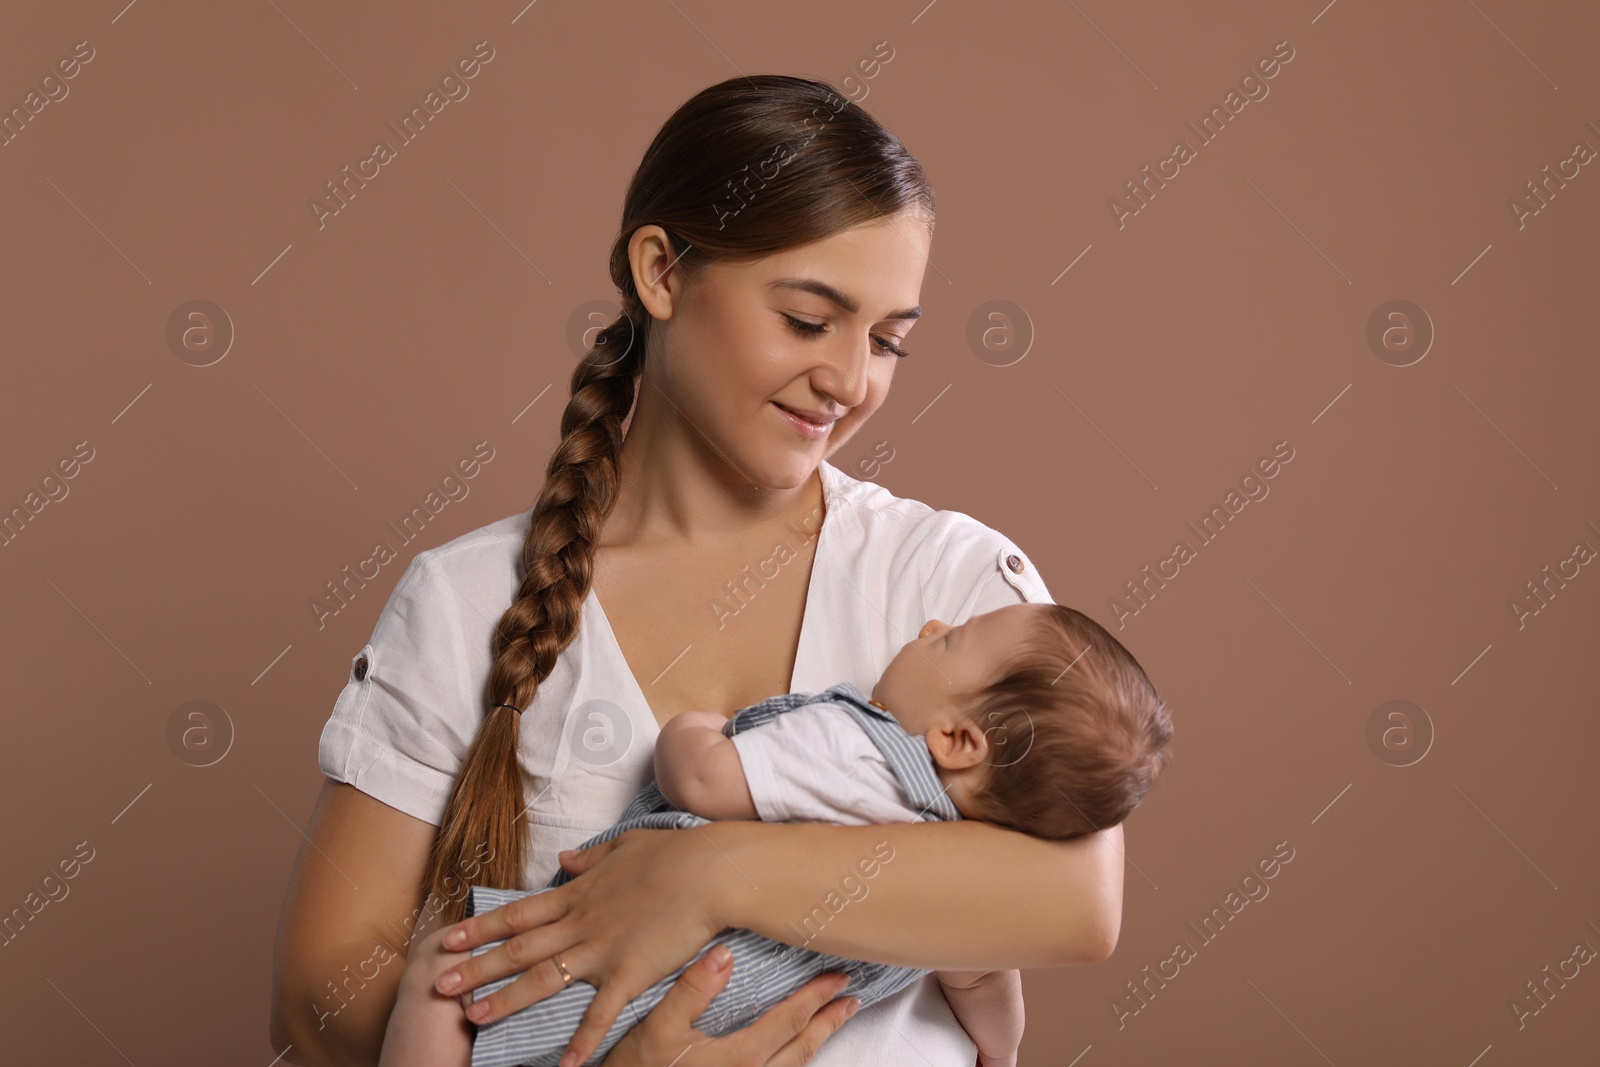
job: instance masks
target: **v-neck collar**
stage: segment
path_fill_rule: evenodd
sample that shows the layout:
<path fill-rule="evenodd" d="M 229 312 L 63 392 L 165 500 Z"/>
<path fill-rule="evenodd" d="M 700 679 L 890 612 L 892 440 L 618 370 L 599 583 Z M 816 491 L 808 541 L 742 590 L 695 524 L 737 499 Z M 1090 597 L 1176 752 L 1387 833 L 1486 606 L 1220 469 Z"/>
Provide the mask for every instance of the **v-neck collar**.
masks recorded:
<path fill-rule="evenodd" d="M 825 552 L 834 540 L 828 533 L 839 521 L 833 516 L 843 497 L 842 488 L 843 474 L 825 460 L 819 464 L 823 498 L 823 519 L 816 536 L 817 543 L 812 562 L 795 659 L 788 685 L 788 692 L 796 692 L 796 682 L 809 664 L 803 663 L 814 618 L 822 609 L 815 594 L 820 582 L 820 573 L 825 564 Z M 631 689 L 635 699 L 635 707 L 643 710 L 647 735 L 653 738 L 659 734 L 661 725 L 629 664 L 592 583 L 585 602 L 586 619 L 594 630 L 603 631 L 604 636 L 600 640 L 606 654 L 612 660 L 613 668 L 621 677 L 620 684 Z"/>

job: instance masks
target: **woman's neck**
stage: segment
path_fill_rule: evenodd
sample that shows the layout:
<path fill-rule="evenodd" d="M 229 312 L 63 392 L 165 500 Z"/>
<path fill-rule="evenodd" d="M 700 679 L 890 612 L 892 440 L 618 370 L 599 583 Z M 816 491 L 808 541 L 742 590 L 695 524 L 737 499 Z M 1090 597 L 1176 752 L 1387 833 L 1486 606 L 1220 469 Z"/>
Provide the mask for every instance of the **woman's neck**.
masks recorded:
<path fill-rule="evenodd" d="M 676 542 L 703 545 L 742 545 L 764 532 L 790 523 L 819 528 L 823 516 L 824 496 L 820 469 L 814 469 L 801 485 L 793 488 L 773 488 L 753 485 L 750 479 L 717 458 L 714 448 L 708 461 L 704 450 L 686 447 L 680 434 L 655 434 L 636 420 L 630 427 L 619 457 L 619 484 L 617 500 L 605 521 L 600 542 L 602 546 Z"/>

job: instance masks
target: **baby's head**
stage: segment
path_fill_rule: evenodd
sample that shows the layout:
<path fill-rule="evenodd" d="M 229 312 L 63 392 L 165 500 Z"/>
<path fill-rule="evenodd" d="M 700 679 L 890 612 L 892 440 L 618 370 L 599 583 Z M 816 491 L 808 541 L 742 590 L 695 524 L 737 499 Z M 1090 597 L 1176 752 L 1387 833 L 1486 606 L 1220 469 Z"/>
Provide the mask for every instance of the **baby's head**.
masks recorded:
<path fill-rule="evenodd" d="M 871 693 L 908 732 L 924 737 L 942 780 L 961 815 L 1046 838 L 1069 839 L 1117 824 L 1138 805 L 1172 754 L 1165 748 L 1173 731 L 1168 712 L 1137 660 L 1107 630 L 1081 612 L 1056 604 L 1026 603 L 990 611 L 955 627 L 934 619 L 893 658 Z"/>

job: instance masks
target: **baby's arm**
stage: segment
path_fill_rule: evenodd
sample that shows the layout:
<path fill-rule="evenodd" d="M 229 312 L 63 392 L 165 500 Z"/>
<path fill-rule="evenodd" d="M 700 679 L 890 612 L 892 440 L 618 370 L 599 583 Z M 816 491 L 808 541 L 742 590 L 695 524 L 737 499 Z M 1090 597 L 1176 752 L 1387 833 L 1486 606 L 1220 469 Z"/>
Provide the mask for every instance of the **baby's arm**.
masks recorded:
<path fill-rule="evenodd" d="M 946 971 L 935 972 L 953 1012 L 980 1051 L 976 1067 L 1015 1067 L 1025 1020 L 1020 974 L 1019 970 L 981 971 Z"/>
<path fill-rule="evenodd" d="M 713 712 L 693 711 L 679 713 L 662 726 L 654 752 L 654 766 L 658 786 L 666 799 L 678 808 L 711 820 L 755 820 L 759 817 L 749 790 L 736 747 L 721 731 L 728 718 Z"/>
<path fill-rule="evenodd" d="M 470 1067 L 473 1032 L 463 1010 L 473 1002 L 471 992 L 450 996 L 435 992 L 434 983 L 446 969 L 471 957 L 471 951 L 452 952 L 442 949 L 442 938 L 449 926 L 443 926 L 412 943 L 399 985 L 397 1000 L 389 1018 L 378 1067 Z"/>

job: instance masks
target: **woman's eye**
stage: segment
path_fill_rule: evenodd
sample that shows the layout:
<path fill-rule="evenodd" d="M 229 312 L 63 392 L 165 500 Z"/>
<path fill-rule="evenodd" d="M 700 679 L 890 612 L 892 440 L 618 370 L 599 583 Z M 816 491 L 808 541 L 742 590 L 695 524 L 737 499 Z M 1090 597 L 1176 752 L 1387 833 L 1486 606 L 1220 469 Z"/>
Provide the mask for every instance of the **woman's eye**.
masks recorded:
<path fill-rule="evenodd" d="M 898 357 L 904 358 L 909 355 L 908 351 L 904 350 L 892 341 L 888 339 L 873 337 L 874 341 L 884 350 L 892 353 Z"/>
<path fill-rule="evenodd" d="M 816 335 L 825 331 L 825 324 L 808 322 L 780 312 L 782 316 L 791 327 L 806 335 Z"/>
<path fill-rule="evenodd" d="M 813 337 L 821 334 L 826 331 L 826 324 L 808 322 L 780 312 L 787 324 L 801 334 L 808 337 Z M 892 341 L 885 338 L 873 336 L 872 340 L 881 351 L 888 352 L 902 358 L 910 354 Z"/>

